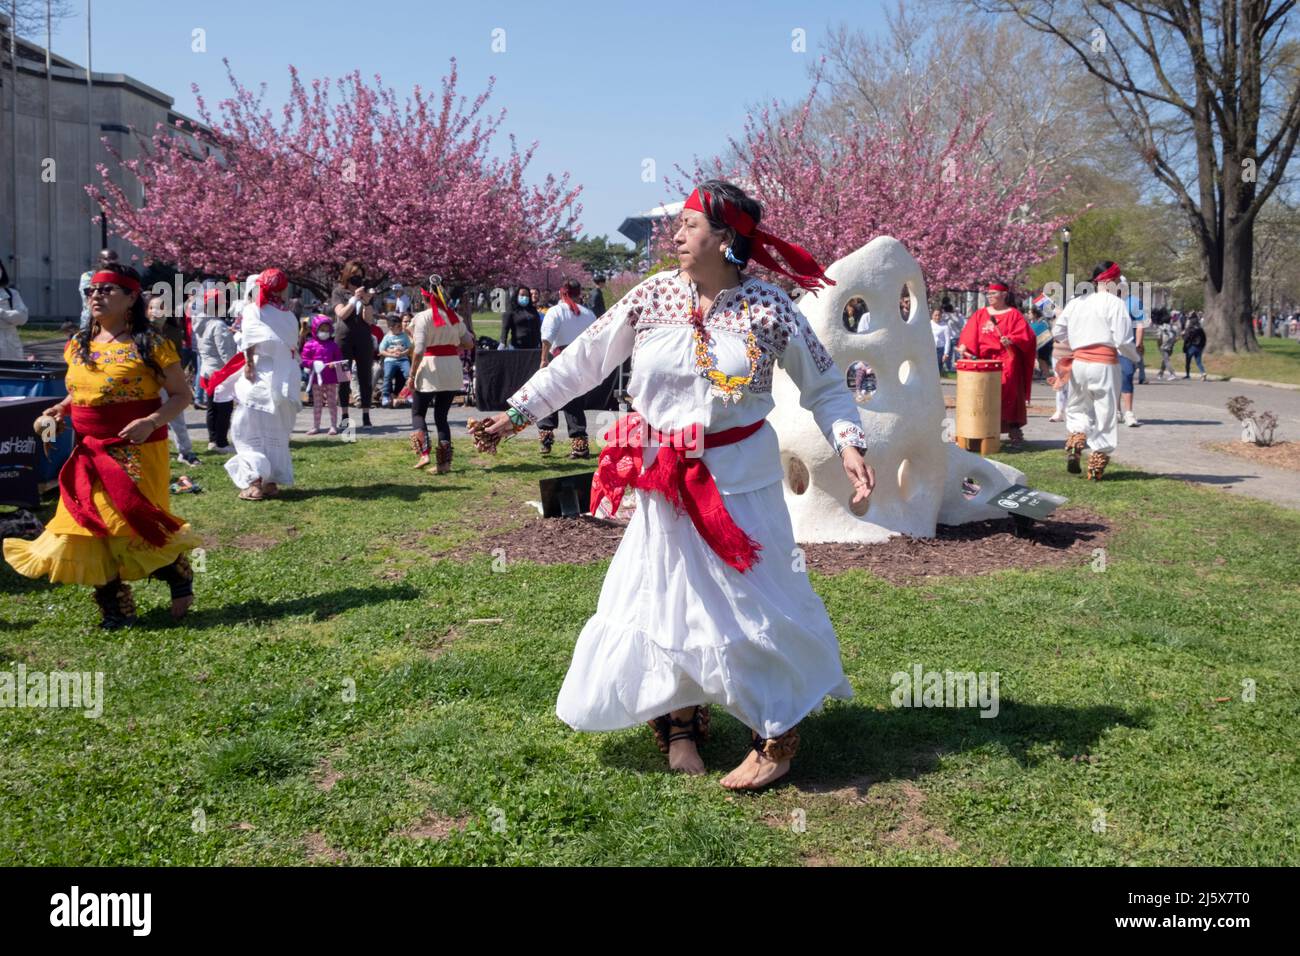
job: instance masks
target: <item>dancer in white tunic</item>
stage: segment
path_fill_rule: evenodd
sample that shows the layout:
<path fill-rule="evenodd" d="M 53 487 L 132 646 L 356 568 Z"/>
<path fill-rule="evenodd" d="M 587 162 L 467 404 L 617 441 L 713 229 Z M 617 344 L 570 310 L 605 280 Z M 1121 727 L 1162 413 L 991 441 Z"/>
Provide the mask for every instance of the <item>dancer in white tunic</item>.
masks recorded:
<path fill-rule="evenodd" d="M 682 268 L 653 275 L 630 291 L 510 399 L 511 411 L 494 419 L 487 433 L 501 434 L 538 420 L 596 385 L 631 355 L 632 435 L 616 426 L 601 457 L 592 494 L 593 511 L 607 498 L 615 510 L 625 486 L 634 488 L 636 510 L 609 569 L 594 615 L 582 630 L 558 700 L 557 715 L 577 730 L 606 731 L 650 721 L 673 769 L 704 772 L 695 744 L 707 732 L 707 704 L 717 704 L 751 728 L 755 747 L 722 784 L 734 788 L 759 788 L 786 774 L 798 740 L 796 725 L 828 696 L 851 697 L 834 631 L 824 606 L 795 560 L 796 546 L 784 500 L 777 436 L 765 419 L 773 407 L 772 374 L 777 363 L 788 372 L 828 442 L 840 455 L 859 502 L 869 495 L 875 476 L 862 459 L 866 439 L 844 377 L 784 290 L 736 270 L 752 258 L 813 290 L 827 279 L 807 252 L 756 229 L 762 208 L 734 185 L 716 180 L 703 183 L 687 200 L 675 241 Z M 794 273 L 780 267 L 765 247 L 776 246 Z"/>
<path fill-rule="evenodd" d="M 1118 358 L 1121 354 L 1136 362 L 1136 348 L 1128 339 L 1131 329 L 1131 320 L 1126 305 L 1116 294 L 1121 269 L 1113 262 L 1105 261 L 1092 270 L 1095 291 L 1071 300 L 1059 314 L 1053 326 L 1053 338 L 1071 349 L 1071 355 L 1058 359 L 1056 388 L 1070 387 L 1066 408 L 1066 422 L 1069 435 L 1066 442 L 1067 470 L 1076 474 L 1081 471 L 1080 458 L 1085 444 L 1090 450 L 1087 468 L 1088 480 L 1101 480 L 1110 457 L 1117 445 L 1120 377 Z"/>
<path fill-rule="evenodd" d="M 280 487 L 294 484 L 289 442 L 295 419 L 301 405 L 301 380 L 297 359 L 299 323 L 293 314 L 282 307 L 280 297 L 288 283 L 283 271 L 268 269 L 248 281 L 257 287 L 243 311 L 238 354 L 232 363 L 242 362 L 242 369 L 233 377 L 233 396 L 236 402 L 229 433 L 237 454 L 224 465 L 233 482 L 241 489 L 240 499 L 255 500 L 276 495 Z M 221 400 L 231 382 L 220 384 L 215 400 Z"/>

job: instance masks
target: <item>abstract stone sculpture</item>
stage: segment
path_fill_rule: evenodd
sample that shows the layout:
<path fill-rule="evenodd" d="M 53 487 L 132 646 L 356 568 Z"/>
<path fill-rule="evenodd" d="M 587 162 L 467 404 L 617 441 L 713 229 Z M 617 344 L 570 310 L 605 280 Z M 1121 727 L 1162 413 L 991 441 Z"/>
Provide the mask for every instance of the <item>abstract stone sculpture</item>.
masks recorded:
<path fill-rule="evenodd" d="M 859 413 L 868 441 L 866 460 L 876 471 L 876 487 L 866 503 L 850 510 L 852 488 L 840 462 L 808 412 L 800 406 L 798 392 L 792 380 L 778 367 L 773 383 L 774 410 L 770 420 L 779 437 L 785 495 L 797 542 L 880 542 L 898 534 L 933 538 L 937 523 L 956 524 L 999 517 L 1006 513 L 989 502 L 1000 491 L 1025 479 L 1020 471 L 963 450 L 952 443 L 951 420 L 947 423 L 930 324 L 925 285 L 919 265 L 903 245 L 891 237 L 879 237 L 826 269 L 837 285 L 801 297 L 797 304 L 842 371 L 861 360 L 875 371 L 877 387 Z M 848 300 L 857 295 L 865 299 L 871 319 L 867 332 L 851 332 L 841 319 Z M 905 321 L 900 315 L 899 302 L 904 286 L 911 295 L 911 309 Z M 963 488 L 967 479 L 979 490 L 968 498 Z"/>

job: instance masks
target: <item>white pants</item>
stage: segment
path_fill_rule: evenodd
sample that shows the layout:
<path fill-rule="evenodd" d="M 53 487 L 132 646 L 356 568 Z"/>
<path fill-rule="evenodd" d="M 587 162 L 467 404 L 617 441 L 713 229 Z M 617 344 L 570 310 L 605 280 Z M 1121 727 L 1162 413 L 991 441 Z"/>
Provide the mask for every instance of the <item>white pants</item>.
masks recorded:
<path fill-rule="evenodd" d="M 1111 454 L 1117 448 L 1120 371 L 1118 364 L 1103 364 L 1076 359 L 1072 364 L 1070 391 L 1066 412 L 1066 422 L 1069 433 L 1082 432 L 1086 434 L 1088 447 L 1093 451 Z"/>

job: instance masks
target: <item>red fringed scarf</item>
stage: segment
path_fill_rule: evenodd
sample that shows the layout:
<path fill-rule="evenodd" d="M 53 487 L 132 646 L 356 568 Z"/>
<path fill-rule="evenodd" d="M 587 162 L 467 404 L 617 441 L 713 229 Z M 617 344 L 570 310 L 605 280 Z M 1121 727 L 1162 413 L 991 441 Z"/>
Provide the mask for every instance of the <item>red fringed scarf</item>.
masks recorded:
<path fill-rule="evenodd" d="M 110 447 L 129 445 L 129 441 L 117 434 L 130 422 L 148 415 L 161 407 L 161 400 L 155 399 L 96 406 L 72 405 L 72 422 L 77 438 L 73 452 L 59 473 L 61 499 L 66 509 L 77 523 L 97 536 L 107 536 L 109 531 L 94 504 L 93 489 L 95 480 L 99 481 L 112 505 L 134 532 L 154 547 L 161 547 L 183 524 L 146 498 L 120 463 L 108 451 Z M 165 424 L 150 435 L 145 442 L 167 441 L 167 428 Z"/>
<path fill-rule="evenodd" d="M 287 277 L 281 270 L 274 268 L 263 270 L 259 277 L 258 283 L 257 306 L 262 307 L 269 303 L 283 307 L 282 293 L 287 289 L 288 283 Z"/>
<path fill-rule="evenodd" d="M 422 288 L 419 290 L 432 312 L 432 322 L 435 327 L 443 327 L 449 323 L 453 325 L 458 324 L 461 320 L 455 311 L 450 308 L 437 291 L 430 293 Z"/>
<path fill-rule="evenodd" d="M 701 457 L 686 455 L 692 445 L 684 441 L 682 432 L 659 436 L 662 440 L 651 468 L 642 475 L 643 446 L 645 442 L 644 423 L 639 413 L 633 413 L 618 420 L 603 436 L 608 443 L 601 452 L 592 485 L 590 510 L 593 516 L 602 500 L 609 499 L 612 514 L 617 512 L 627 486 L 659 492 L 680 512 L 685 511 L 706 543 L 729 566 L 743 573 L 755 564 L 762 546 L 736 525 L 727 510 L 710 472 Z M 704 435 L 703 448 L 718 447 L 741 441 L 758 431 L 765 418 L 751 424 Z"/>
<path fill-rule="evenodd" d="M 561 290 L 561 300 L 573 313 L 575 317 L 579 315 L 581 311 L 581 306 L 574 300 L 569 292 L 567 288 Z"/>
<path fill-rule="evenodd" d="M 787 276 L 804 289 L 816 292 L 823 286 L 835 285 L 834 281 L 826 277 L 824 270 L 807 250 L 796 244 L 787 242 L 757 227 L 753 219 L 742 210 L 723 199 L 715 199 L 713 213 L 740 235 L 752 239 L 750 258 L 769 269 Z M 705 209 L 697 187 L 685 201 L 684 208 L 710 215 L 710 211 Z M 790 268 L 782 267 L 768 250 L 769 246 L 780 254 Z"/>

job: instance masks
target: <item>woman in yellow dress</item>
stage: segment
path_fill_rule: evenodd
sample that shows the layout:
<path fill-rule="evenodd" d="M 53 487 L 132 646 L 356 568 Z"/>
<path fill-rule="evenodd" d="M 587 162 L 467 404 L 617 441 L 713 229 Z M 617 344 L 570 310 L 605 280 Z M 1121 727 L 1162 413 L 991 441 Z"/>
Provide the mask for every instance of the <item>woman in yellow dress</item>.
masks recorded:
<path fill-rule="evenodd" d="M 94 273 L 87 294 L 92 323 L 72 338 L 65 349 L 67 398 L 44 412 L 62 428 L 69 418 L 77 436 L 73 453 L 59 474 L 60 499 L 55 516 L 36 540 L 5 539 L 3 558 L 23 576 L 93 586 L 104 628 L 130 626 L 137 618 L 129 581 L 152 576 L 170 585 L 172 618 L 182 618 L 193 602 L 192 573 L 187 552 L 202 542 L 186 523 L 169 512 L 170 465 L 166 425 L 191 403 L 176 347 L 151 329 L 136 271 L 113 263 Z M 170 397 L 163 403 L 159 389 Z"/>

